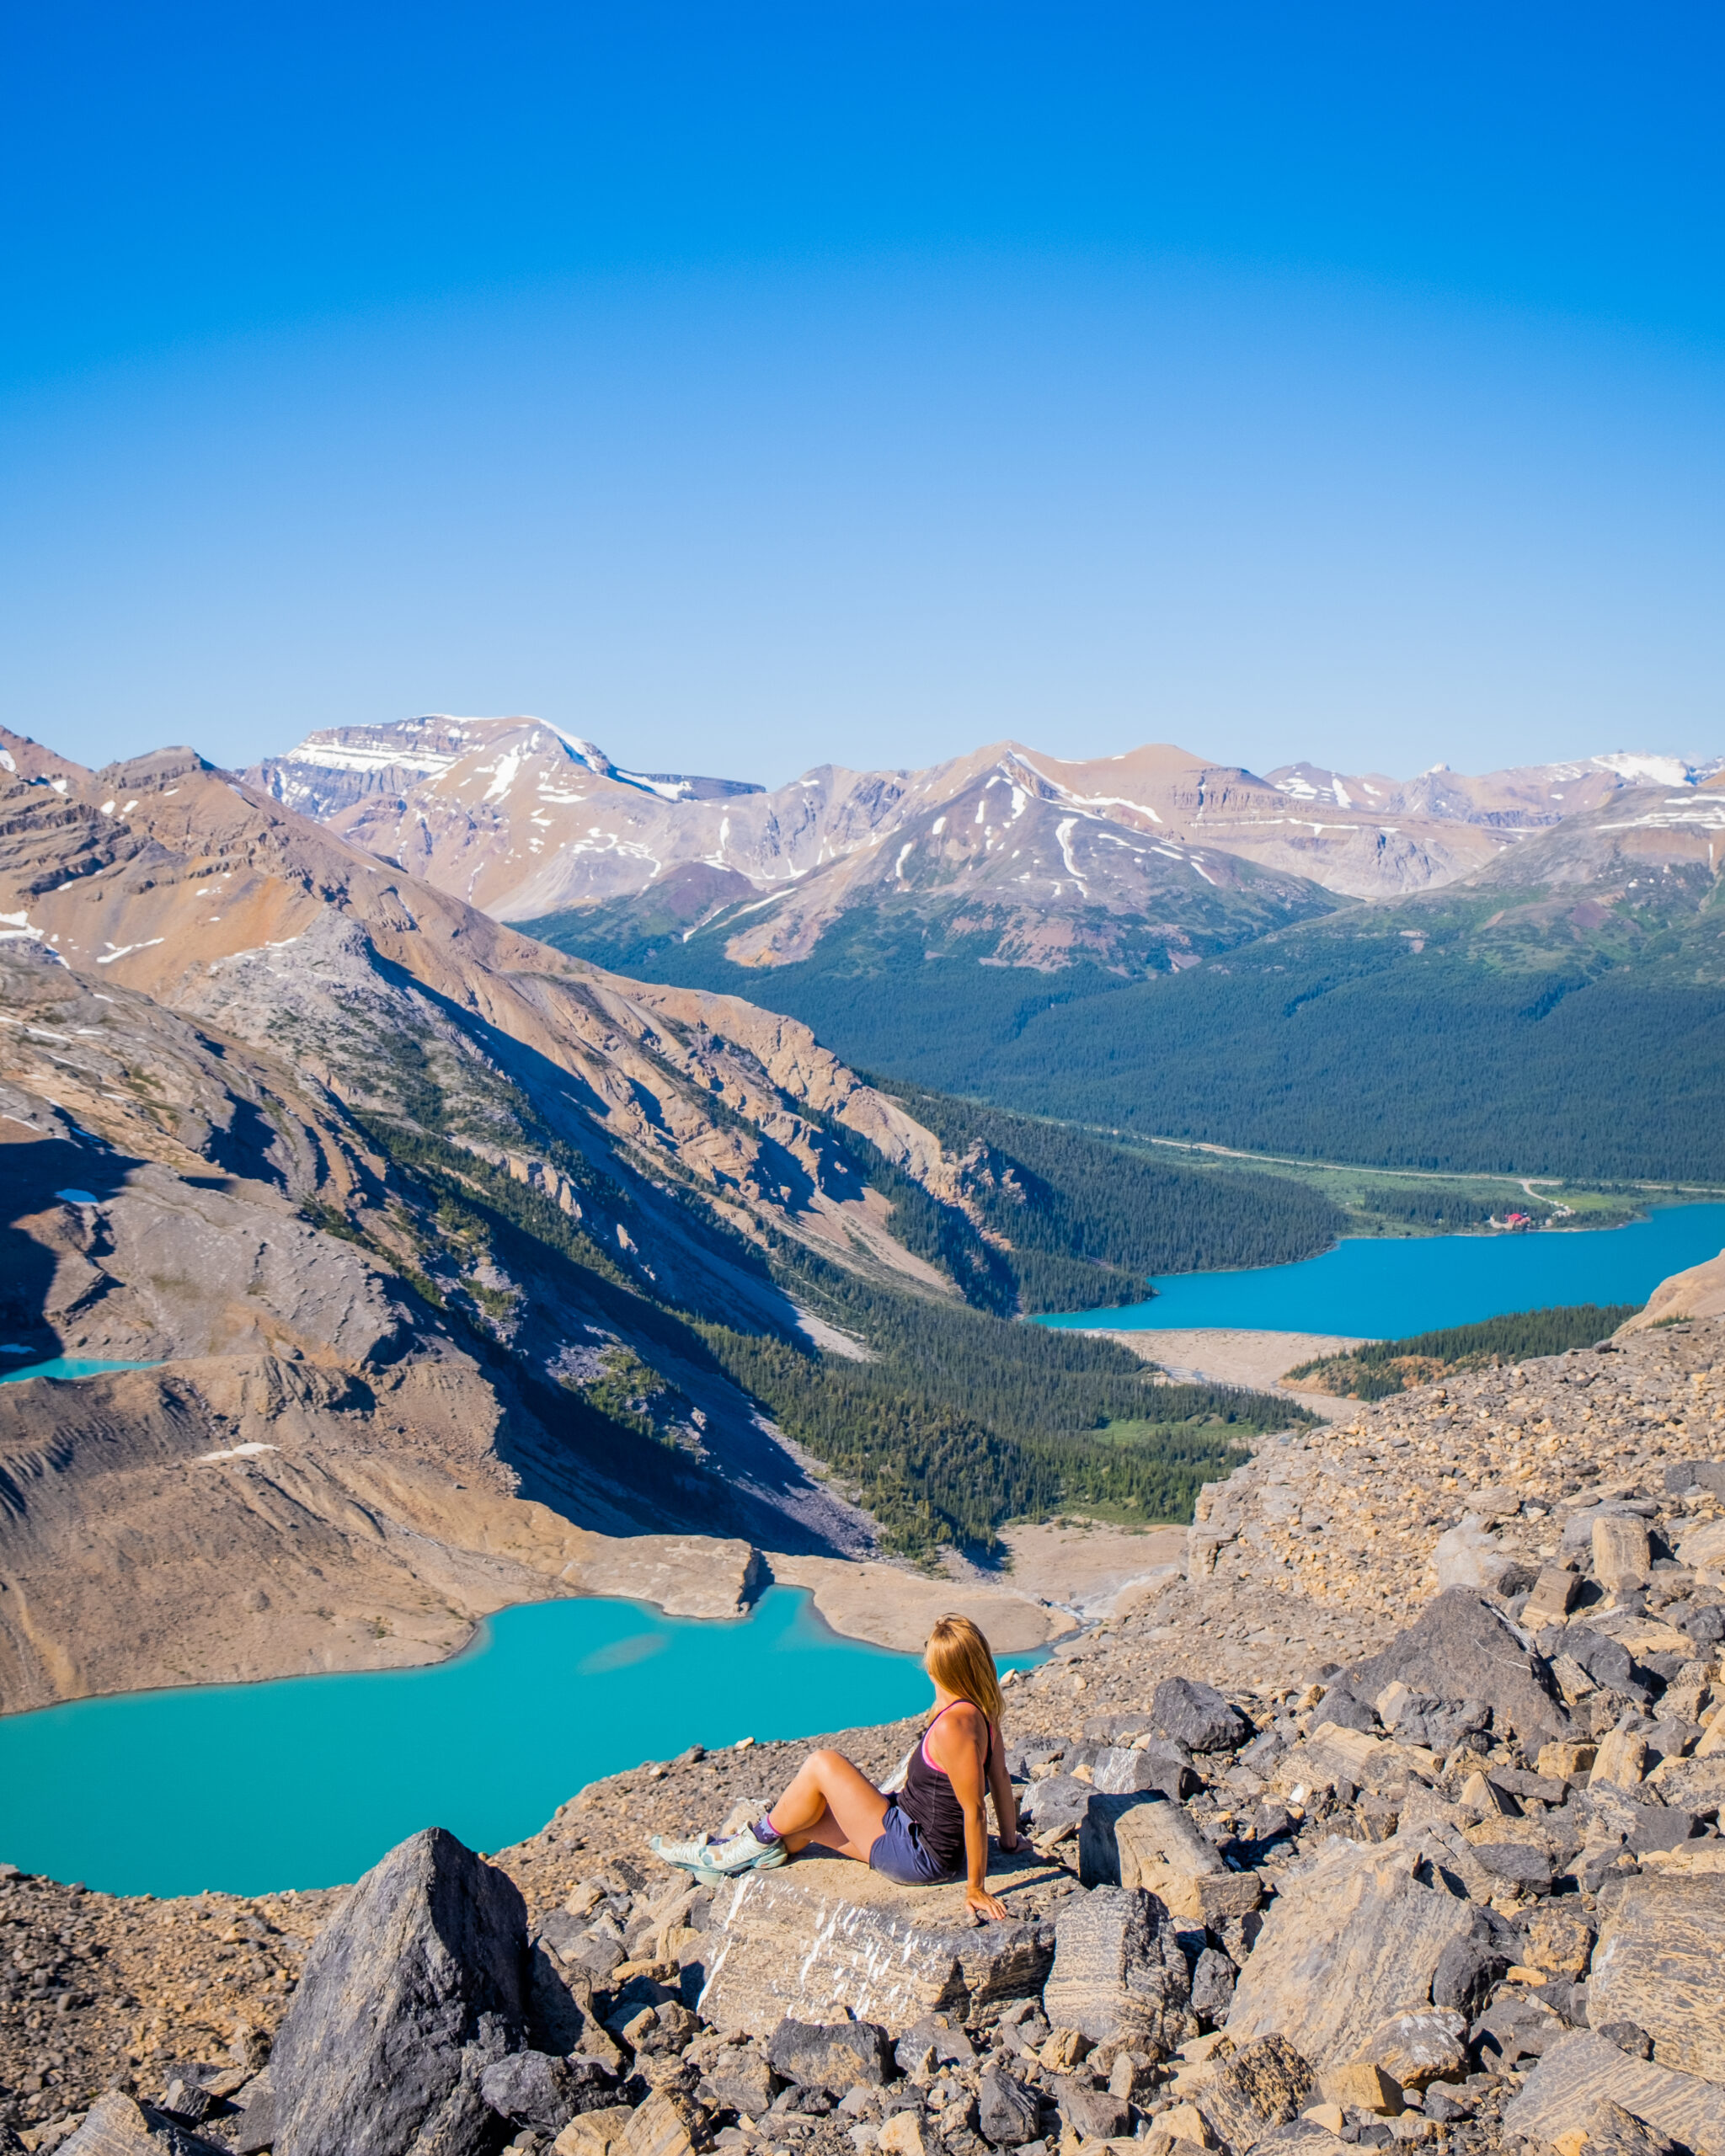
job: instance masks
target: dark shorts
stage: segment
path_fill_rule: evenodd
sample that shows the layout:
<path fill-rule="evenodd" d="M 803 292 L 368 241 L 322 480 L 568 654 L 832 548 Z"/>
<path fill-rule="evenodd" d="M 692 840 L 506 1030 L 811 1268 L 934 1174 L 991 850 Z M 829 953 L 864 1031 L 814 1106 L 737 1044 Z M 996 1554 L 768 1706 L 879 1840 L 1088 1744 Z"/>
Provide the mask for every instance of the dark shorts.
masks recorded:
<path fill-rule="evenodd" d="M 959 1877 L 959 1869 L 945 1867 L 925 1845 L 921 1828 L 900 1809 L 895 1797 L 889 1797 L 880 1833 L 869 1849 L 868 1867 L 900 1885 L 911 1886 L 935 1883 Z"/>

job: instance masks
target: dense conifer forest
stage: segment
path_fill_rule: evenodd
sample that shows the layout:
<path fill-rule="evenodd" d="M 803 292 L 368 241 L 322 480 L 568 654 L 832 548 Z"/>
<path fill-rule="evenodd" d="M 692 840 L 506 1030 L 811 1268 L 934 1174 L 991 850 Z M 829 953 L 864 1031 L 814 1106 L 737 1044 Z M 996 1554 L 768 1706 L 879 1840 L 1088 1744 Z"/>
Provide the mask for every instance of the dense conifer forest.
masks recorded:
<path fill-rule="evenodd" d="M 1583 1305 L 1554 1307 L 1513 1314 L 1394 1341 L 1370 1342 L 1347 1353 L 1307 1362 L 1286 1374 L 1290 1380 L 1310 1381 L 1316 1389 L 1343 1396 L 1374 1401 L 1459 1371 L 1558 1354 L 1603 1340 L 1634 1314 L 1638 1306 Z"/>
<path fill-rule="evenodd" d="M 946 1270 L 974 1306 L 1002 1315 L 1047 1314 L 1135 1303 L 1146 1298 L 1150 1275 L 1291 1262 L 1328 1249 L 1347 1225 L 1344 1214 L 1326 1197 L 1293 1180 L 1247 1170 L 1220 1175 L 1169 1163 L 1103 1138 L 887 1081 L 877 1081 L 959 1161 L 964 1198 L 982 1225 L 959 1203 L 943 1203 L 883 1159 L 872 1146 L 828 1118 L 822 1120 L 866 1178 L 893 1202 L 892 1229 L 909 1248 Z"/>
<path fill-rule="evenodd" d="M 807 960 L 774 968 L 730 965 L 718 938 L 631 948 L 628 960 L 645 976 L 738 993 L 801 1019 L 846 1060 L 892 1079 L 1077 1124 L 1367 1166 L 1606 1179 L 1725 1181 L 1725 899 L 1675 893 L 1667 910 L 1637 921 L 1614 913 L 1589 940 L 1567 924 L 1539 934 L 1516 918 L 1493 927 L 1502 894 L 1439 894 L 1414 905 L 1356 908 L 1267 937 L 1185 971 L 1134 980 L 1083 963 L 1047 974 L 980 962 L 990 951 L 956 936 L 932 949 L 916 920 L 863 907 L 840 918 Z M 595 907 L 529 925 L 535 934 L 601 963 L 623 963 L 611 909 Z"/>

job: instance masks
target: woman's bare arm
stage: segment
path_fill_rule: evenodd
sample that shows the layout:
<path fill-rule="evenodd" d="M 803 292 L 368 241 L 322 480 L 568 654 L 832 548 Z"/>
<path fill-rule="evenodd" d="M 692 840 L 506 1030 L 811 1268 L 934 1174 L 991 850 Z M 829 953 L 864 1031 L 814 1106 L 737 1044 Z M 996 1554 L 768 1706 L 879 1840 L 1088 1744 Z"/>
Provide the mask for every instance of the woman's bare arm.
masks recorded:
<path fill-rule="evenodd" d="M 946 1773 L 964 1817 L 967 1869 L 965 1906 L 988 1918 L 1002 1919 L 1007 1914 L 1003 1904 L 986 1891 L 988 1838 L 983 1761 L 989 1733 L 987 1721 L 976 1708 L 966 1702 L 947 1713 L 930 1735 L 929 1746 L 932 1757 Z"/>
<path fill-rule="evenodd" d="M 992 1751 L 989 1764 L 989 1784 L 993 1799 L 1001 1848 L 1007 1852 L 1017 1849 L 1018 1840 L 1016 1797 L 1006 1764 L 1004 1741 L 998 1724 L 991 1729 Z"/>

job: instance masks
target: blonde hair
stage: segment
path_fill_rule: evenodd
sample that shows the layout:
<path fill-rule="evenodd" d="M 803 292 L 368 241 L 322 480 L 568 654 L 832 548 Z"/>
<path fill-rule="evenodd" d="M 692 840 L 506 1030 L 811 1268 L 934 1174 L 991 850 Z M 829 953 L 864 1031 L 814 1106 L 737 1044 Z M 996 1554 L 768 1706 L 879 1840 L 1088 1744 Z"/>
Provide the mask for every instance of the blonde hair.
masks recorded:
<path fill-rule="evenodd" d="M 1002 1710 L 1001 1694 L 993 1656 L 985 1636 L 969 1619 L 962 1615 L 948 1614 L 938 1618 L 931 1633 L 924 1657 L 924 1668 L 932 1678 L 944 1689 L 978 1707 L 991 1722 L 999 1723 Z"/>

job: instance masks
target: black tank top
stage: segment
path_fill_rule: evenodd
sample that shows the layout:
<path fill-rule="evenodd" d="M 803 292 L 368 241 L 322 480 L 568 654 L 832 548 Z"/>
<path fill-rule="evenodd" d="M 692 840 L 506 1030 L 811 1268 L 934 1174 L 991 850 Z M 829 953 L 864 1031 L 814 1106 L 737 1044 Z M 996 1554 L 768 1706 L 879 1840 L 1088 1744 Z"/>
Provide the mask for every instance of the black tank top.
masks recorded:
<path fill-rule="evenodd" d="M 952 1705 L 975 1703 L 954 1701 L 935 1717 L 911 1754 L 905 1784 L 897 1798 L 899 1806 L 921 1831 L 924 1848 L 949 1872 L 964 1869 L 965 1860 L 964 1814 L 947 1774 L 932 1762 L 926 1749 L 928 1734 Z M 993 1749 L 993 1727 L 991 1721 L 983 1770 L 985 1790 Z"/>

